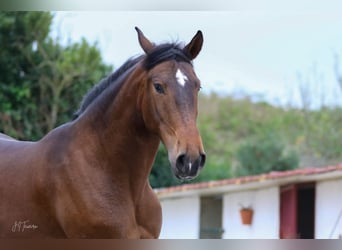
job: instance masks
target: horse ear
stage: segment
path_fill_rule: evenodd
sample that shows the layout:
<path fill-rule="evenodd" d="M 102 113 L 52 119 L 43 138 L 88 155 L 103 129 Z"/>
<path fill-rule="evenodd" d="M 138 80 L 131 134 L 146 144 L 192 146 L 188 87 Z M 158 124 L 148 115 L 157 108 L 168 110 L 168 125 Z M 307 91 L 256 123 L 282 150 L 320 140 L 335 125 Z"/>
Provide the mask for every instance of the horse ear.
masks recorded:
<path fill-rule="evenodd" d="M 192 38 L 191 42 L 184 47 L 184 51 L 186 51 L 189 55 L 190 53 L 191 59 L 195 59 L 201 50 L 203 43 L 203 35 L 201 31 L 197 31 L 196 35 Z"/>
<path fill-rule="evenodd" d="M 141 47 L 144 51 L 146 53 L 148 53 L 155 47 L 154 44 L 149 41 L 144 35 L 141 30 L 137 27 L 135 27 L 136 30 L 138 34 L 138 37 L 139 43 Z"/>

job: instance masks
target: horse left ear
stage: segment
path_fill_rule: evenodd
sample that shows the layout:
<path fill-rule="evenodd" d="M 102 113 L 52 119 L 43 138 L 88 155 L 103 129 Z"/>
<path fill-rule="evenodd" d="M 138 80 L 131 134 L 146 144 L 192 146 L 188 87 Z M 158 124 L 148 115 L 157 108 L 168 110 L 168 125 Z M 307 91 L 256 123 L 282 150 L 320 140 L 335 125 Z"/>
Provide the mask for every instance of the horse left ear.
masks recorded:
<path fill-rule="evenodd" d="M 144 51 L 146 53 L 148 53 L 155 47 L 153 43 L 152 43 L 146 38 L 141 30 L 137 27 L 135 27 L 136 30 L 138 34 L 138 37 L 139 43 L 141 47 Z"/>
<path fill-rule="evenodd" d="M 191 56 L 191 60 L 192 60 L 197 57 L 197 56 L 201 50 L 203 43 L 203 35 L 201 31 L 198 31 L 194 37 L 192 38 L 191 42 L 184 47 L 184 51 L 185 51 Z"/>

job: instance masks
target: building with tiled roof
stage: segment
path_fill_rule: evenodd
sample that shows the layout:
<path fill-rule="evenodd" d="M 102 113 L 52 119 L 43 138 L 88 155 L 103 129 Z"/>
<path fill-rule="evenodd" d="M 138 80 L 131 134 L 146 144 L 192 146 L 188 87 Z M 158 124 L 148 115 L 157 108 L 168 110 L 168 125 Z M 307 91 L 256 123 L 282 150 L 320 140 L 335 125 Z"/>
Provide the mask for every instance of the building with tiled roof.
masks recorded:
<path fill-rule="evenodd" d="M 305 168 L 280 172 L 272 172 L 254 176 L 250 176 L 214 181 L 182 185 L 168 188 L 156 189 L 155 191 L 161 202 L 163 210 L 163 222 L 161 238 L 226 238 L 230 239 L 255 238 L 267 239 L 290 238 L 342 238 L 342 164 L 321 168 Z M 250 224 L 243 224 L 241 219 L 240 210 L 244 207 L 252 208 L 253 214 Z"/>

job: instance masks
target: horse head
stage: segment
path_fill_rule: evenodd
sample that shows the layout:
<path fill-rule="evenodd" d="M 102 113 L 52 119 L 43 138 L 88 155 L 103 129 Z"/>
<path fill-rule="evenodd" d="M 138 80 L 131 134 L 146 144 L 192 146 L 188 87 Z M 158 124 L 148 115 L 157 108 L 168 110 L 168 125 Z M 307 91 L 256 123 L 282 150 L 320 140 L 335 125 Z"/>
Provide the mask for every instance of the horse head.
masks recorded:
<path fill-rule="evenodd" d="M 198 93 L 201 87 L 200 81 L 197 77 L 193 68 L 192 61 L 200 52 L 203 42 L 203 36 L 200 30 L 187 45 L 181 48 L 178 44 L 166 44 L 157 46 L 148 40 L 140 30 L 136 28 L 140 45 L 146 54 L 143 64 L 146 71 L 145 83 L 143 87 L 143 96 L 141 99 L 141 108 L 142 114 L 146 127 L 158 135 L 168 151 L 168 155 L 172 170 L 177 178 L 186 180 L 195 178 L 203 167 L 205 163 L 206 158 L 200 134 L 196 124 L 198 109 Z"/>

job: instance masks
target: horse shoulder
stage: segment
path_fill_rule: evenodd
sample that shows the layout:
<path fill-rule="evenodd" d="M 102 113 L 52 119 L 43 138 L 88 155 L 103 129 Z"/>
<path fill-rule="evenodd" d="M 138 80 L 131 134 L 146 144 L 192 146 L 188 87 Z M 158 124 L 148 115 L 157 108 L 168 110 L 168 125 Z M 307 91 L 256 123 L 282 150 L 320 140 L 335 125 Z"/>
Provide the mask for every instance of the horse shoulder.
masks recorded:
<path fill-rule="evenodd" d="M 136 210 L 137 222 L 139 226 L 140 234 L 140 238 L 158 238 L 160 233 L 162 221 L 162 213 L 160 201 L 151 187 L 148 181 L 147 181 L 139 203 Z"/>

